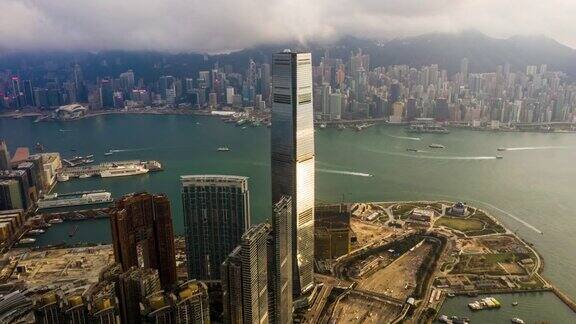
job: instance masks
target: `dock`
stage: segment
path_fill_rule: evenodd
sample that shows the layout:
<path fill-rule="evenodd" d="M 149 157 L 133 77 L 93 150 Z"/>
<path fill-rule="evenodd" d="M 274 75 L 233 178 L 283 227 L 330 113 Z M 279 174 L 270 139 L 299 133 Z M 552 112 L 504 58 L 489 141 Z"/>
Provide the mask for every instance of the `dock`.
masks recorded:
<path fill-rule="evenodd" d="M 136 165 L 140 165 L 144 167 L 150 171 L 148 172 L 155 172 L 163 170 L 162 163 L 155 161 L 125 160 L 127 161 L 117 161 L 107 162 L 95 165 L 88 165 L 73 167 L 65 167 L 60 170 L 59 174 L 67 176 L 70 178 L 79 178 L 80 176 L 87 177 L 95 177 L 100 176 L 101 172 L 120 166 Z"/>

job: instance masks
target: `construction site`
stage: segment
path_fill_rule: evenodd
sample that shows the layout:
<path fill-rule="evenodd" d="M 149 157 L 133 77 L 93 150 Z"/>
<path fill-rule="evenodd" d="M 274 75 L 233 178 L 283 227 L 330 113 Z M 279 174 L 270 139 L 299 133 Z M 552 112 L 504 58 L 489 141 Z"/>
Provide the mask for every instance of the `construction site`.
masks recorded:
<path fill-rule="evenodd" d="M 532 247 L 513 233 L 507 230 L 493 217 L 484 211 L 461 203 L 417 201 L 413 202 L 393 202 L 353 204 L 349 206 L 351 217 L 350 223 L 351 239 L 350 252 L 325 263 L 330 265 L 319 279 L 323 284 L 322 291 L 314 296 L 313 305 L 303 315 L 304 322 L 313 323 L 421 323 L 432 322 L 446 297 L 460 294 L 469 295 L 492 293 L 519 292 L 552 290 L 552 286 L 541 276 L 542 261 Z"/>

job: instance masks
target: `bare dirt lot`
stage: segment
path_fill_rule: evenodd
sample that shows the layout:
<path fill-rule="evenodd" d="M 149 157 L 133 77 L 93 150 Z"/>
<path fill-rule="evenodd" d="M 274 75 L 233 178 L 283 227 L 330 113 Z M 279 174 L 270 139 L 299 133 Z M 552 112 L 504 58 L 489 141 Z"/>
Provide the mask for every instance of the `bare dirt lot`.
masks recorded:
<path fill-rule="evenodd" d="M 425 242 L 412 251 L 409 251 L 393 262 L 389 265 L 375 272 L 369 277 L 359 280 L 358 289 L 372 291 L 378 293 L 384 294 L 391 297 L 403 300 L 409 297 L 416 285 L 416 273 L 426 255 L 432 251 L 432 246 Z"/>
<path fill-rule="evenodd" d="M 401 308 L 393 305 L 353 294 L 349 294 L 339 301 L 334 310 L 334 315 L 331 320 L 335 323 L 389 323 L 399 315 Z"/>

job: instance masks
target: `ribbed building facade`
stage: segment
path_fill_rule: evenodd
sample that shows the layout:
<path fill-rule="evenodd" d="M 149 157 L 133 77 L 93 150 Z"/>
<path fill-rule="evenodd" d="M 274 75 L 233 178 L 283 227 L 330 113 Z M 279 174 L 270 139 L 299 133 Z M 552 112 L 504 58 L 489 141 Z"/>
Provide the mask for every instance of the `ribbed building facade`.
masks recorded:
<path fill-rule="evenodd" d="M 220 280 L 221 265 L 227 257 L 240 242 L 242 235 L 248 228 L 250 224 L 250 211 L 248 181 L 248 177 L 216 175 L 181 176 L 182 189 L 188 273 L 189 278 L 201 280 Z"/>
<path fill-rule="evenodd" d="M 292 307 L 293 301 L 292 294 L 293 292 L 292 285 L 292 198 L 283 195 L 277 203 L 273 205 L 272 227 L 272 231 L 269 237 L 268 256 L 269 269 L 268 280 L 269 302 L 269 322 L 279 324 L 292 323 Z"/>
<path fill-rule="evenodd" d="M 268 261 L 267 248 L 270 225 L 266 224 L 260 224 L 250 228 L 241 238 L 241 244 L 231 253 L 222 266 L 223 307 L 225 323 L 234 323 L 257 324 L 269 322 L 268 301 Z"/>
<path fill-rule="evenodd" d="M 272 125 L 271 136 L 272 203 L 278 202 L 282 196 L 292 196 L 292 249 L 293 287 L 294 295 L 297 296 L 313 288 L 314 240 L 314 211 L 315 161 L 313 115 L 312 58 L 310 53 L 282 52 L 273 55 Z"/>

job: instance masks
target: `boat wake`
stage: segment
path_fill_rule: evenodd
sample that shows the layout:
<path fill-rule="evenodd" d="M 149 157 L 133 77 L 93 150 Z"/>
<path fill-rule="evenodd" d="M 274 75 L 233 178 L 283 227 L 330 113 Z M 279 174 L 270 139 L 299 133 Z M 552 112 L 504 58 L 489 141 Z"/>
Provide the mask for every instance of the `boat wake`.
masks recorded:
<path fill-rule="evenodd" d="M 357 172 L 345 171 L 336 170 L 328 169 L 315 169 L 319 172 L 336 174 L 347 175 L 362 177 L 373 177 L 373 175 L 366 173 Z"/>
<path fill-rule="evenodd" d="M 525 221 L 518 217 L 498 207 L 488 203 L 480 201 L 474 200 L 470 200 L 477 203 L 482 204 L 500 212 L 510 217 L 520 223 L 540 234 L 544 233 L 539 229 Z"/>
<path fill-rule="evenodd" d="M 114 153 L 130 152 L 134 152 L 143 151 L 151 150 L 153 148 L 141 148 L 137 149 L 113 149 L 109 150 L 109 152 Z"/>
<path fill-rule="evenodd" d="M 398 139 L 410 140 L 417 141 L 421 141 L 421 138 L 417 137 L 407 137 L 403 136 L 387 135 L 390 137 Z"/>
<path fill-rule="evenodd" d="M 389 152 L 373 150 L 367 149 L 372 152 L 389 155 L 396 156 L 412 158 L 421 159 L 445 160 L 496 160 L 499 158 L 495 156 L 441 156 L 425 155 L 411 154 L 401 153 Z M 417 153 L 423 153 L 427 151 L 418 150 Z"/>
<path fill-rule="evenodd" d="M 576 149 L 576 147 L 572 146 L 542 146 L 538 147 L 534 146 L 536 147 L 519 147 L 501 148 L 497 150 L 502 151 L 517 151 L 536 150 L 543 150 L 562 149 Z"/>

